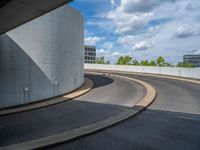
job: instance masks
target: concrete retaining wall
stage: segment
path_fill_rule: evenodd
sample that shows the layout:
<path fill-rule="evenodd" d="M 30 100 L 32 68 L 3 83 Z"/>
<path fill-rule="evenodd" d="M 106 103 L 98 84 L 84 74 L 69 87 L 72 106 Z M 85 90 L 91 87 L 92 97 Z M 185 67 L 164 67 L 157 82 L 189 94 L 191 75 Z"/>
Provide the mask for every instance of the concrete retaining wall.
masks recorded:
<path fill-rule="evenodd" d="M 85 64 L 85 69 L 92 69 L 105 70 L 122 71 L 130 72 L 147 73 L 155 74 L 168 75 L 182 77 L 191 78 L 200 79 L 200 68 L 184 68 L 166 67 L 155 67 L 135 66 L 117 65 L 110 65 L 92 64 Z"/>
<path fill-rule="evenodd" d="M 49 13 L 8 32 L 0 37 L 0 108 L 5 107 L 27 103 L 59 95 L 73 90 L 82 85 L 84 81 L 84 72 L 83 68 L 84 64 L 83 29 L 83 17 L 79 12 L 65 5 Z"/>

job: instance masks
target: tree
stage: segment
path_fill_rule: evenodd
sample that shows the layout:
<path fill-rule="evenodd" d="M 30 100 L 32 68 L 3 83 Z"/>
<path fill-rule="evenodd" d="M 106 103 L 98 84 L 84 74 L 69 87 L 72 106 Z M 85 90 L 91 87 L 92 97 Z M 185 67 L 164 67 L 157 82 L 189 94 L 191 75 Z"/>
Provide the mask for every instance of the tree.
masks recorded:
<path fill-rule="evenodd" d="M 144 66 L 149 66 L 149 64 L 148 60 L 143 60 L 142 62 L 141 60 L 141 65 Z"/>
<path fill-rule="evenodd" d="M 99 64 L 105 64 L 105 60 L 104 56 L 101 56 L 99 59 L 97 56 L 96 63 Z"/>
<path fill-rule="evenodd" d="M 164 65 L 166 67 L 172 67 L 173 65 L 169 63 L 165 62 Z"/>
<path fill-rule="evenodd" d="M 135 59 L 133 59 L 133 65 L 135 65 L 139 66 L 141 64 Z"/>
<path fill-rule="evenodd" d="M 123 56 L 120 56 L 118 59 L 116 64 L 118 65 L 122 65 L 123 63 Z"/>
<path fill-rule="evenodd" d="M 130 63 L 132 59 L 132 57 L 127 55 L 125 57 L 125 63 L 126 65 L 130 65 Z"/>
<path fill-rule="evenodd" d="M 162 56 L 160 56 L 157 58 L 157 62 L 158 66 L 164 66 L 165 60 Z"/>
<path fill-rule="evenodd" d="M 106 64 L 110 64 L 110 60 L 108 60 L 107 59 Z"/>
<path fill-rule="evenodd" d="M 124 56 L 120 56 L 118 59 L 116 64 L 119 65 L 130 65 L 130 63 L 132 59 L 132 57 L 128 55 Z"/>
<path fill-rule="evenodd" d="M 183 67 L 188 68 L 192 68 L 197 67 L 193 64 L 184 62 L 180 62 L 175 66 L 178 67 Z"/>
<path fill-rule="evenodd" d="M 156 66 L 157 65 L 155 61 L 153 60 L 151 60 L 149 64 L 149 66 Z"/>

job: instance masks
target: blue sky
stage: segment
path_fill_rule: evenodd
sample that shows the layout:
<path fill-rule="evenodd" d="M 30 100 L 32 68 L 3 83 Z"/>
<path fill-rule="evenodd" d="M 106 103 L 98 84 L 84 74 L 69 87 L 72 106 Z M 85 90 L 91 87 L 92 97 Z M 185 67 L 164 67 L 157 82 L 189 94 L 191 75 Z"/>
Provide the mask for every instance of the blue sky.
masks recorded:
<path fill-rule="evenodd" d="M 141 60 L 147 59 L 148 60 L 155 59 L 160 55 L 165 57 L 166 61 L 175 64 L 180 61 L 182 61 L 182 56 L 186 54 L 200 54 L 200 0 L 128 0 L 75 0 L 70 5 L 82 12 L 85 22 L 85 45 L 95 45 L 97 48 L 97 56 L 104 56 L 112 62 L 115 62 L 118 57 L 122 55 L 130 55 L 134 58 Z"/>

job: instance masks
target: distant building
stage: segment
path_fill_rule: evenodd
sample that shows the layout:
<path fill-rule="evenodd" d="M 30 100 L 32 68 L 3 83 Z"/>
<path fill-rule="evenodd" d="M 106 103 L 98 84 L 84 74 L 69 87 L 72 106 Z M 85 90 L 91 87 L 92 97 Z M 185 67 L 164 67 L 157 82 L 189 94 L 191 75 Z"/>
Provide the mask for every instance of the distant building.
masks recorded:
<path fill-rule="evenodd" d="M 96 62 L 96 47 L 92 46 L 85 46 L 85 63 L 95 64 Z"/>
<path fill-rule="evenodd" d="M 186 63 L 194 64 L 196 67 L 200 67 L 200 55 L 184 55 L 183 58 L 183 62 Z"/>

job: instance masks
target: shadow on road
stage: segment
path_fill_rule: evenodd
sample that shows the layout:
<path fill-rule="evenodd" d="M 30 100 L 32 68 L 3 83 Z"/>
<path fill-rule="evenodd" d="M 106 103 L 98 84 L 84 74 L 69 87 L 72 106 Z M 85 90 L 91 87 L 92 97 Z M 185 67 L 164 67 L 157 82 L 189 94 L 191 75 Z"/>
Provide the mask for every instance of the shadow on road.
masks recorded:
<path fill-rule="evenodd" d="M 126 107 L 122 107 L 114 105 L 102 104 L 90 102 L 87 102 L 76 100 L 66 102 L 62 103 L 43 108 L 25 112 L 4 116 L 0 116 L 0 146 L 3 146 L 27 141 L 52 135 L 60 133 L 81 127 L 104 119 L 109 117 L 114 116 L 126 110 Z"/>
<path fill-rule="evenodd" d="M 94 83 L 94 87 L 92 88 L 98 88 L 99 87 L 106 86 L 113 83 L 113 79 L 110 78 L 105 76 L 99 75 L 97 75 L 85 74 L 85 77 L 87 77 L 93 81 Z"/>
<path fill-rule="evenodd" d="M 134 150 L 134 149 L 139 150 L 199 150 L 200 144 L 199 145 L 200 137 L 200 115 L 196 115 L 183 113 L 176 113 L 167 111 L 163 111 L 153 110 L 148 109 L 142 113 L 132 118 L 117 125 L 92 135 L 71 142 L 58 145 L 54 147 L 48 148 L 48 150 L 61 150 L 65 149 L 76 150 L 88 150 L 92 149 L 99 150 Z"/>

